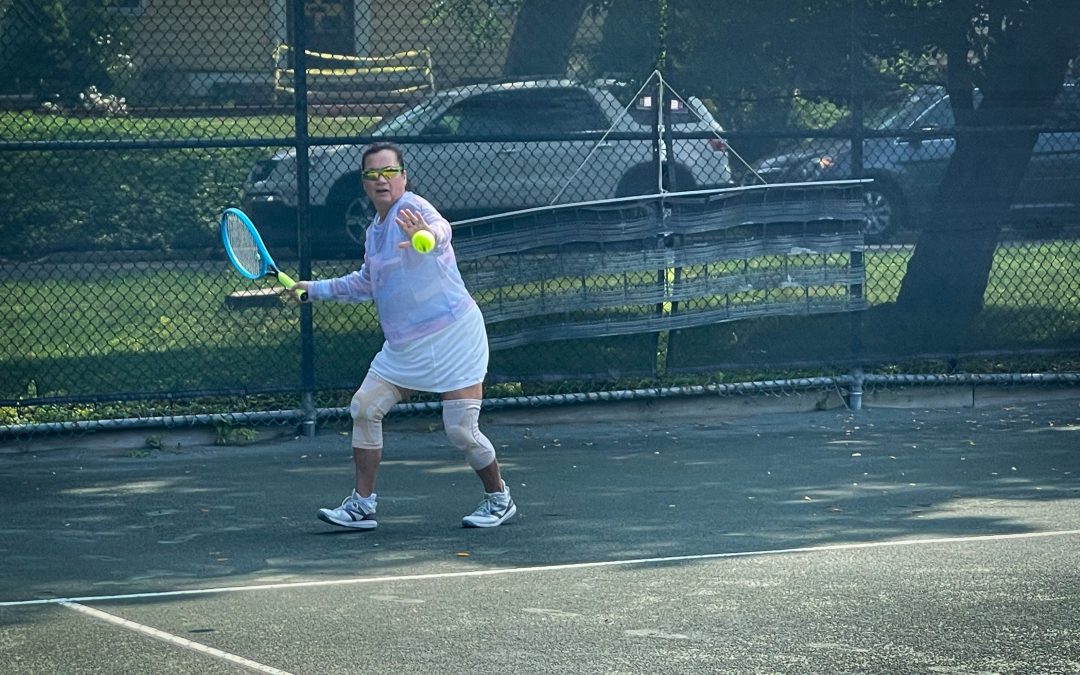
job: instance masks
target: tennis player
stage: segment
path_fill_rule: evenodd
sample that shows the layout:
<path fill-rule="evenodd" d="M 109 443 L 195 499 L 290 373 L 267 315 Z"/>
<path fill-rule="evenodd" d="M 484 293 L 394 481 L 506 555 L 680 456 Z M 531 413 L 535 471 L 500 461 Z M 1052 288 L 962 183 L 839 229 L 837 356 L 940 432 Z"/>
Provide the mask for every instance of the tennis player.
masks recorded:
<path fill-rule="evenodd" d="M 485 494 L 476 509 L 462 520 L 463 527 L 497 527 L 515 514 L 517 509 L 502 476 L 492 443 L 479 429 L 478 421 L 489 357 L 487 334 L 481 311 L 463 284 L 451 243 L 451 228 L 447 220 L 425 199 L 409 191 L 403 150 L 395 144 L 379 143 L 366 148 L 362 156 L 362 184 L 377 213 L 366 233 L 364 262 L 359 270 L 338 278 L 297 283 L 313 301 L 359 302 L 373 300 L 386 339 L 351 402 L 353 460 L 355 465 L 355 488 L 339 507 L 318 509 L 318 518 L 333 525 L 362 530 L 376 529 L 376 478 L 383 451 L 382 417 L 397 403 L 422 390 L 441 394 L 443 427 L 450 442 L 464 453 L 465 460 L 480 478 Z M 432 232 L 437 243 L 432 251 L 424 255 L 411 248 L 411 238 L 419 229 Z"/>

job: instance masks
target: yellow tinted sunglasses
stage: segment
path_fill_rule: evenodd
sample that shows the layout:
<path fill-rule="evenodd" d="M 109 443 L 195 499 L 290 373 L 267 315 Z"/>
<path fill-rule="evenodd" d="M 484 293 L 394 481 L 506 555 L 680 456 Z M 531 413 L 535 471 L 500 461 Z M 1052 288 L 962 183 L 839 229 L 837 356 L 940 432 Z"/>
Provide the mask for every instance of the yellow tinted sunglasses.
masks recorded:
<path fill-rule="evenodd" d="M 370 181 L 375 181 L 382 177 L 390 180 L 402 174 L 404 170 L 402 166 L 390 166 L 379 168 L 363 170 L 361 174 L 363 180 Z"/>

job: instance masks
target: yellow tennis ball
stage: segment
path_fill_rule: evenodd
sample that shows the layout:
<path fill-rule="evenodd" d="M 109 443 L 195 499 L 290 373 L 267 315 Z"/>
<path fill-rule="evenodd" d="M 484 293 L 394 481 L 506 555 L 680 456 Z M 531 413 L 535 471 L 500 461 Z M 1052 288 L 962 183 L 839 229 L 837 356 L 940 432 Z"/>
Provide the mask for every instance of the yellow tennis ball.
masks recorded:
<path fill-rule="evenodd" d="M 433 234 L 427 230 L 419 230 L 412 235 L 411 241 L 413 248 L 418 252 L 422 254 L 426 254 L 433 250 L 436 244 L 436 240 Z"/>

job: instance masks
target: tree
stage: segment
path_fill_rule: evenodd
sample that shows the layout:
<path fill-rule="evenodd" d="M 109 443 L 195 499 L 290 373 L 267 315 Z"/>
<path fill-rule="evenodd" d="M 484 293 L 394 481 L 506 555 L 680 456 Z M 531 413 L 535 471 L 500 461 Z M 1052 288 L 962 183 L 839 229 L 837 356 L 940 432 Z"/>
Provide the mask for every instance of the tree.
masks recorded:
<path fill-rule="evenodd" d="M 943 346 L 955 346 L 963 328 L 981 309 L 1000 229 L 1029 162 L 1038 133 L 1031 128 L 1045 123 L 1063 84 L 1071 57 L 1075 57 L 1080 40 L 1073 28 L 1080 17 L 1080 8 L 1074 3 L 1046 3 L 1021 0 L 991 2 L 975 1 L 952 4 L 940 12 L 940 46 L 947 56 L 948 88 L 957 123 L 956 147 L 935 200 L 935 222 L 921 231 L 901 287 L 897 310 L 926 318 L 922 323 L 933 330 L 932 339 Z M 976 106 L 976 87 L 981 94 L 981 103 Z"/>
<path fill-rule="evenodd" d="M 574 37 L 581 22 L 583 13 L 590 0 L 548 0 L 544 3 L 526 2 L 518 13 L 510 40 L 504 72 L 507 76 L 561 76 L 567 73 Z"/>
<path fill-rule="evenodd" d="M 77 101 L 79 94 L 92 85 L 103 91 L 112 91 L 122 49 L 123 24 L 121 18 L 107 10 L 111 0 L 13 0 L 4 16 L 0 40 L 0 75 L 3 89 L 13 93 L 33 93 L 43 100 L 58 98 L 69 104 Z"/>
<path fill-rule="evenodd" d="M 981 311 L 1001 227 L 1028 165 L 1040 125 L 1045 123 L 1072 60 L 1080 50 L 1080 2 L 1053 2 L 1046 0 L 761 0 L 752 4 L 719 0 L 594 0 L 593 6 L 606 11 L 602 49 L 592 57 L 596 75 L 664 61 L 667 81 L 717 101 L 744 100 L 743 92 L 772 93 L 784 98 L 797 90 L 851 104 L 845 93 L 912 76 L 921 64 L 933 71 L 945 63 L 943 74 L 957 122 L 956 147 L 934 202 L 934 216 L 920 233 L 895 306 L 898 316 L 917 317 L 938 346 L 955 347 L 939 338 L 955 336 Z M 514 73 L 536 72 L 539 64 L 548 72 L 564 68 L 585 0 L 558 0 L 565 11 L 555 11 L 548 0 L 518 0 L 521 4 L 508 64 Z M 741 113 L 762 117 L 762 107 L 724 110 L 720 116 L 728 121 Z M 536 55 L 540 35 L 551 52 Z"/>
<path fill-rule="evenodd" d="M 611 76 L 628 81 L 641 80 L 649 76 L 656 67 L 662 48 L 659 38 L 661 30 L 661 18 L 657 0 L 614 0 L 609 3 L 603 25 L 602 36 L 598 49 L 591 55 L 590 66 L 593 76 Z"/>
<path fill-rule="evenodd" d="M 0 75 L 3 79 L 3 89 L 13 93 L 33 93 L 40 99 L 58 96 L 70 80 L 74 65 L 71 52 L 71 34 L 62 0 L 15 0 L 3 16 L 3 29 L 0 33 L 0 53 L 2 60 Z"/>
<path fill-rule="evenodd" d="M 741 92 L 789 94 L 796 89 L 837 93 L 849 91 L 854 80 L 863 88 L 911 74 L 912 64 L 946 64 L 944 73 L 958 128 L 955 150 L 935 200 L 934 216 L 920 234 L 895 307 L 900 315 L 924 317 L 919 323 L 941 336 L 956 336 L 981 309 L 1002 224 L 1027 167 L 1038 133 L 1032 129 L 1046 122 L 1072 60 L 1080 50 L 1080 3 L 1033 0 L 771 0 L 743 4 L 713 0 L 607 0 L 604 51 L 595 62 L 609 68 L 621 57 L 639 66 L 647 60 L 640 52 L 643 31 L 666 29 L 666 41 L 656 49 L 670 49 L 665 75 L 669 81 L 720 101 L 742 98 Z M 659 23 L 654 8 L 662 5 L 668 10 Z M 537 0 L 525 0 L 525 8 L 545 4 Z M 739 112 L 731 107 L 723 117 L 730 119 Z"/>

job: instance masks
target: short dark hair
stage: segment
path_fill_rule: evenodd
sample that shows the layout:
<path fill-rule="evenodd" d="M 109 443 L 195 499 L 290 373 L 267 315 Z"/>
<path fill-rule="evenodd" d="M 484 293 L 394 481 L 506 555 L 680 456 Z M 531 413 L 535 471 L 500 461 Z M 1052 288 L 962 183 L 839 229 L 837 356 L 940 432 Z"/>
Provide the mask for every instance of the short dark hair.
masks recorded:
<path fill-rule="evenodd" d="M 379 152 L 387 150 L 394 152 L 397 158 L 398 164 L 404 168 L 404 153 L 402 148 L 397 144 L 389 142 L 379 142 L 366 147 L 362 154 L 361 165 L 361 169 L 366 168 L 366 160 L 369 155 Z"/>

